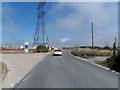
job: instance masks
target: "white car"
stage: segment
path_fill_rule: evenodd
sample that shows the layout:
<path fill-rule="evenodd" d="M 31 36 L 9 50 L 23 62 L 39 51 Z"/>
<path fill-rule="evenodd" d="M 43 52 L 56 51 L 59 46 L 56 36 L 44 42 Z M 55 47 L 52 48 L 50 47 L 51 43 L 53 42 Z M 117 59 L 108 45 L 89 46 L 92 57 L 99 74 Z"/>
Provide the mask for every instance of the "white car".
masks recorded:
<path fill-rule="evenodd" d="M 62 51 L 60 50 L 56 50 L 53 52 L 53 56 L 57 55 L 58 56 L 62 56 Z"/>

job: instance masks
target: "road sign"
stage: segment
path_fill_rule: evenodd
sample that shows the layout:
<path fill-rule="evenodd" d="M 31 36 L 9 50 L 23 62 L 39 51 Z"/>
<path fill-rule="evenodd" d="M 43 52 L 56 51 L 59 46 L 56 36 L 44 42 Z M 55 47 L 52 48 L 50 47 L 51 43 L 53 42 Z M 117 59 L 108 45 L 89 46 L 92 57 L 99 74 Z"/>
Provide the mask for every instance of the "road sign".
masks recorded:
<path fill-rule="evenodd" d="M 25 53 L 28 53 L 29 49 L 28 42 L 25 42 L 25 48 L 24 46 Z"/>

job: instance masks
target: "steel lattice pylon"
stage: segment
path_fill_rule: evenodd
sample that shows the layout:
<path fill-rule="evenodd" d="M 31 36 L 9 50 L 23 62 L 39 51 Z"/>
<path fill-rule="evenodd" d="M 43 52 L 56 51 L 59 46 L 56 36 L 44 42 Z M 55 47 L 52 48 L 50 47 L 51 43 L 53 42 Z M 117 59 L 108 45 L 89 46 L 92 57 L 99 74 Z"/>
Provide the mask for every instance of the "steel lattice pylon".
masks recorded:
<path fill-rule="evenodd" d="M 45 25 L 45 9 L 44 11 L 45 3 L 47 2 L 39 2 L 38 5 L 37 9 L 38 13 L 37 18 L 37 22 L 36 31 L 34 36 L 33 45 L 35 45 L 46 44 L 47 42 L 48 37 L 47 36 Z"/>

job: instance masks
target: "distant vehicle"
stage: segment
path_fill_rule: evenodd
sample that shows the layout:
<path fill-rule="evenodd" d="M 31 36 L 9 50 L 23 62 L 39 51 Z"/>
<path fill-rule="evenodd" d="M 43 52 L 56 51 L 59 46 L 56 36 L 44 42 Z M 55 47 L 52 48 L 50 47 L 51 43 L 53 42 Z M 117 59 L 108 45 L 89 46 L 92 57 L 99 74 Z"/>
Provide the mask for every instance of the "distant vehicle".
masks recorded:
<path fill-rule="evenodd" d="M 55 50 L 53 53 L 53 56 L 62 56 L 62 51 L 58 49 L 59 50 Z"/>

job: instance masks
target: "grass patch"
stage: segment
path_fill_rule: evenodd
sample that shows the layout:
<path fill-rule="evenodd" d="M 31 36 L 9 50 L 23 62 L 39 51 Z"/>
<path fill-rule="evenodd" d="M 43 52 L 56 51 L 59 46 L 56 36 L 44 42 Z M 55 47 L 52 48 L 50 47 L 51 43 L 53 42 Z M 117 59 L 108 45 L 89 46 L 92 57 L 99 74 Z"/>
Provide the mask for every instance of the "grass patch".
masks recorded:
<path fill-rule="evenodd" d="M 119 55 L 115 57 L 115 60 L 114 57 L 111 57 L 109 58 L 105 61 L 96 61 L 96 64 L 98 64 L 102 66 L 110 68 L 112 70 L 116 70 L 114 71 L 120 72 L 120 63 L 119 59 L 120 61 L 120 56 Z"/>
<path fill-rule="evenodd" d="M 114 64 L 115 66 L 116 63 L 114 59 L 114 57 L 111 57 L 109 58 L 105 61 L 96 61 L 96 65 L 97 64 L 107 67 L 112 68 Z"/>
<path fill-rule="evenodd" d="M 102 61 L 95 61 L 96 64 L 106 67 L 109 67 L 107 63 Z"/>
<path fill-rule="evenodd" d="M 113 57 L 108 58 L 107 60 L 103 61 L 95 61 L 95 63 L 105 67 L 112 68 L 112 67 L 115 63 L 115 59 L 114 61 Z"/>

